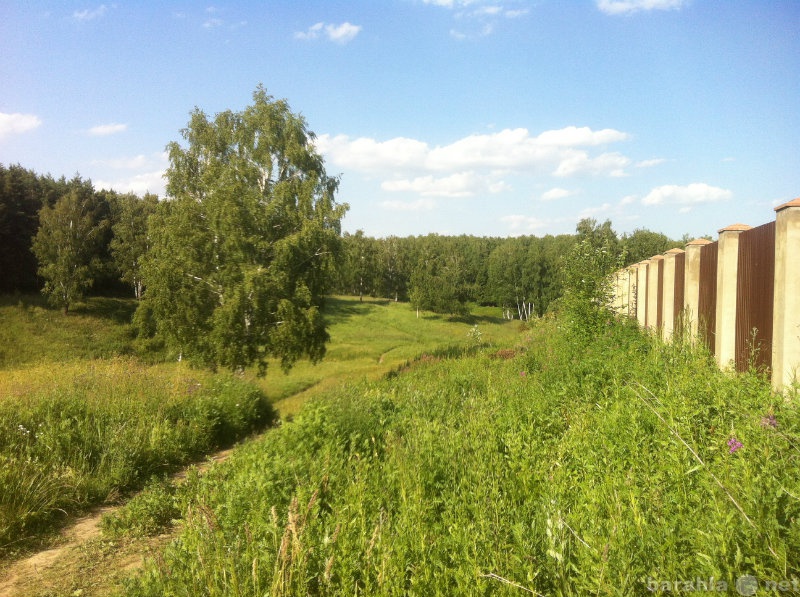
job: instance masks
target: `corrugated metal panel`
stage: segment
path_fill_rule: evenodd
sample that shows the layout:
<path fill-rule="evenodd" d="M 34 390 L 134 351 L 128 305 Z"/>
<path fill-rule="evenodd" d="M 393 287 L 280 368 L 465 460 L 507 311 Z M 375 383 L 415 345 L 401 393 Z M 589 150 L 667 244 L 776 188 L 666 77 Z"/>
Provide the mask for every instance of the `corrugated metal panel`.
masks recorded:
<path fill-rule="evenodd" d="M 718 242 L 702 246 L 700 252 L 700 268 L 698 318 L 698 332 L 701 338 L 706 344 L 711 352 L 715 353 L 716 300 L 717 263 L 718 257 Z"/>
<path fill-rule="evenodd" d="M 678 331 L 682 331 L 683 323 L 685 276 L 685 253 L 675 254 L 675 266 L 674 301 L 673 314 L 674 312 L 673 330 Z"/>
<path fill-rule="evenodd" d="M 743 232 L 739 235 L 738 256 L 736 330 L 736 371 L 746 371 L 751 364 L 760 370 L 767 371 L 771 367 L 775 256 L 775 221 Z"/>

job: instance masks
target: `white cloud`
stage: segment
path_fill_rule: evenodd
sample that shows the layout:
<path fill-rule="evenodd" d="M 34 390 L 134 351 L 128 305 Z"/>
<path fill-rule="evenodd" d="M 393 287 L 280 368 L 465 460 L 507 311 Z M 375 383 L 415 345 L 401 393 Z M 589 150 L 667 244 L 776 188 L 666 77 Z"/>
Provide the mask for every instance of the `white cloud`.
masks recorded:
<path fill-rule="evenodd" d="M 549 223 L 546 221 L 535 217 L 522 215 L 509 215 L 500 218 L 500 221 L 508 224 L 509 229 L 512 234 L 524 234 L 527 232 L 532 232 L 546 227 Z"/>
<path fill-rule="evenodd" d="M 596 0 L 597 8 L 608 15 L 630 14 L 641 11 L 662 10 L 674 10 L 679 9 L 687 4 L 687 0 Z"/>
<path fill-rule="evenodd" d="M 210 18 L 205 21 L 202 26 L 207 29 L 210 29 L 218 27 L 224 24 L 224 20 L 217 18 Z"/>
<path fill-rule="evenodd" d="M 127 124 L 111 123 L 109 124 L 99 125 L 92 127 L 88 130 L 88 133 L 93 136 L 107 136 L 127 131 Z"/>
<path fill-rule="evenodd" d="M 385 209 L 391 211 L 429 211 L 434 209 L 436 205 L 432 199 L 428 198 L 422 198 L 417 200 L 408 202 L 404 201 L 389 200 L 381 202 L 381 206 Z"/>
<path fill-rule="evenodd" d="M 586 151 L 570 151 L 561 161 L 553 174 L 558 177 L 570 177 L 582 175 L 606 175 L 612 177 L 621 177 L 626 176 L 625 168 L 630 164 L 630 159 L 617 152 L 605 153 L 595 157 L 590 157 Z"/>
<path fill-rule="evenodd" d="M 602 151 L 604 145 L 628 140 L 629 134 L 612 129 L 593 130 L 587 127 L 571 126 L 534 135 L 524 128 L 506 129 L 492 133 L 468 135 L 448 144 L 434 146 L 417 139 L 398 137 L 382 141 L 367 137 L 352 138 L 346 135 L 319 135 L 314 144 L 331 169 L 346 174 L 359 173 L 378 180 L 383 192 L 412 193 L 420 197 L 458 197 L 485 196 L 510 191 L 512 177 L 543 177 L 568 178 L 589 176 L 612 177 L 627 176 L 626 170 L 633 162 L 619 152 Z M 554 200 L 575 194 L 558 186 L 542 194 L 542 200 Z"/>
<path fill-rule="evenodd" d="M 306 40 L 317 40 L 322 34 L 330 41 L 341 44 L 345 44 L 353 40 L 358 34 L 363 27 L 346 22 L 337 25 L 333 24 L 326 24 L 322 22 L 318 22 L 311 26 L 304 32 L 296 32 L 294 35 L 295 39 Z"/>
<path fill-rule="evenodd" d="M 101 4 L 101 5 L 94 9 L 86 9 L 79 11 L 73 12 L 73 18 L 80 21 L 88 21 L 96 19 L 101 17 L 107 12 L 107 8 L 105 4 Z"/>
<path fill-rule="evenodd" d="M 339 25 L 326 25 L 325 30 L 327 35 L 330 40 L 336 43 L 345 44 L 351 41 L 358 35 L 362 28 L 361 26 L 354 25 L 348 22 L 346 22 Z"/>
<path fill-rule="evenodd" d="M 102 189 L 111 189 L 119 192 L 126 193 L 130 192 L 141 196 L 148 192 L 157 194 L 160 196 L 165 196 L 165 182 L 164 178 L 165 170 L 162 169 L 138 174 L 125 178 L 113 181 L 99 180 L 94 181 L 95 188 Z"/>
<path fill-rule="evenodd" d="M 665 185 L 652 189 L 642 200 L 643 205 L 676 204 L 696 204 L 713 202 L 727 200 L 732 197 L 732 191 L 702 183 L 693 183 L 685 186 L 673 185 Z"/>
<path fill-rule="evenodd" d="M 546 192 L 541 195 L 541 201 L 550 201 L 562 199 L 571 196 L 576 193 L 562 188 L 556 187 Z"/>
<path fill-rule="evenodd" d="M 578 218 L 581 219 L 590 217 L 595 216 L 600 214 L 609 213 L 612 209 L 612 205 L 609 203 L 604 203 L 598 206 L 589 207 L 585 208 L 579 212 Z"/>
<path fill-rule="evenodd" d="M 636 163 L 636 168 L 647 168 L 656 166 L 666 162 L 666 159 L 660 158 L 653 159 L 643 160 Z"/>
<path fill-rule="evenodd" d="M 0 139 L 10 135 L 24 133 L 39 127 L 42 123 L 41 119 L 37 116 L 33 114 L 11 113 L 4 113 L 0 112 Z"/>
<path fill-rule="evenodd" d="M 509 189 L 502 181 L 493 181 L 491 177 L 478 175 L 474 172 L 469 171 L 456 173 L 448 176 L 438 178 L 431 175 L 409 179 L 400 179 L 385 181 L 380 185 L 383 190 L 391 192 L 410 192 L 417 193 L 424 197 L 434 196 L 443 197 L 466 197 L 473 196 L 477 193 L 484 192 L 495 194 Z"/>
<path fill-rule="evenodd" d="M 412 170 L 419 170 L 423 168 L 429 148 L 426 143 L 409 138 L 399 137 L 381 142 L 368 138 L 361 137 L 352 140 L 346 135 L 331 136 L 324 133 L 316 138 L 315 143 L 317 150 L 325 156 L 327 160 L 338 166 L 366 172 L 377 171 Z"/>

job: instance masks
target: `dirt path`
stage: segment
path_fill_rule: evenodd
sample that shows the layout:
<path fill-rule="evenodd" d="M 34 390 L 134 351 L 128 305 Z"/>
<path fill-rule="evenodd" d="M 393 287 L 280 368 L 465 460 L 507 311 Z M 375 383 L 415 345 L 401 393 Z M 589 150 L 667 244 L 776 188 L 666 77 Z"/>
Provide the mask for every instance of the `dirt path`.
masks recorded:
<path fill-rule="evenodd" d="M 122 506 L 100 508 L 75 521 L 61 532 L 62 539 L 57 546 L 37 553 L 12 563 L 4 570 L 0 571 L 0 597 L 17 597 L 45 595 L 73 595 L 77 597 L 88 597 L 104 595 L 125 573 L 142 566 L 145 558 L 158 550 L 171 539 L 171 535 L 118 541 L 104 541 L 99 527 L 102 516 Z M 212 464 L 224 461 L 232 453 L 233 448 L 212 454 L 206 461 L 196 464 L 201 473 L 208 469 Z M 174 474 L 174 479 L 183 479 L 186 475 L 186 469 Z M 105 570 L 108 574 L 99 574 L 100 569 Z M 91 574 L 93 570 L 98 570 L 98 574 Z"/>

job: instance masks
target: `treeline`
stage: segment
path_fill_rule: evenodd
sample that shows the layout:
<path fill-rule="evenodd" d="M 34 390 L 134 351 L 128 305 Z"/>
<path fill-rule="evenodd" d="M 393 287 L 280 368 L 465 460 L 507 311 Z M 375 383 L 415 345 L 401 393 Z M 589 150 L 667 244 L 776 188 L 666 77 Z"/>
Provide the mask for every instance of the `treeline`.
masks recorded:
<path fill-rule="evenodd" d="M 338 293 L 409 301 L 418 309 L 442 313 L 459 314 L 465 312 L 467 303 L 500 306 L 506 317 L 525 319 L 544 314 L 563 293 L 562 261 L 578 241 L 585 240 L 598 249 L 606 248 L 622 266 L 637 262 L 675 247 L 682 247 L 686 239 L 675 241 L 662 234 L 642 229 L 620 237 L 614 232 L 609 221 L 599 224 L 594 219 L 584 219 L 578 224 L 575 235 L 522 236 L 509 238 L 435 235 L 404 237 L 370 238 L 361 231 L 343 235 L 343 257 L 335 287 Z"/>
<path fill-rule="evenodd" d="M 78 298 L 89 289 L 98 294 L 118 294 L 133 291 L 138 298 L 143 289 L 138 274 L 139 261 L 146 248 L 148 215 L 155 210 L 159 198 L 150 194 L 143 197 L 106 190 L 95 190 L 90 180 L 77 175 L 70 179 L 38 174 L 19 165 L 0 165 L 0 294 L 32 292 L 41 290 L 61 296 L 60 306 L 69 307 L 68 298 Z"/>
<path fill-rule="evenodd" d="M 562 294 L 561 261 L 579 239 L 586 239 L 598 247 L 605 246 L 626 266 L 686 242 L 672 240 L 660 233 L 639 229 L 629 235 L 617 236 L 609 221 L 600 224 L 590 218 L 579 222 L 575 234 L 515 237 L 511 238 L 437 235 L 373 238 L 361 232 L 343 234 L 334 277 L 329 286 L 334 293 L 409 301 L 419 310 L 451 314 L 464 314 L 469 303 L 500 306 L 507 317 L 524 319 L 544 314 Z M 159 203 L 155 195 L 138 196 L 93 188 L 92 182 L 77 175 L 70 179 L 38 174 L 19 165 L 0 166 L 0 293 L 46 291 L 63 309 L 89 291 L 98 294 L 130 293 L 140 299 L 145 291 L 140 270 L 142 258 L 148 248 L 148 216 L 156 211 Z M 51 281 L 58 280 L 58 289 Z"/>

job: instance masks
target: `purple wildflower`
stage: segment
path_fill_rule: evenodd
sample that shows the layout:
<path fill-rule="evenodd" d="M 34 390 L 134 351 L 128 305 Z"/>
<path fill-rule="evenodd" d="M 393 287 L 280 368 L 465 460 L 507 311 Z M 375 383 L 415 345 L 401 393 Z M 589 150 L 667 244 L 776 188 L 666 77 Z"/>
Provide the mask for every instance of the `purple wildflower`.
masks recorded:
<path fill-rule="evenodd" d="M 765 428 L 767 427 L 778 428 L 778 423 L 773 413 L 768 415 L 769 416 L 762 417 L 761 422 L 761 426 Z"/>
<path fill-rule="evenodd" d="M 743 447 L 743 445 L 736 437 L 732 437 L 728 440 L 729 452 L 733 453 Z"/>
<path fill-rule="evenodd" d="M 527 376 L 527 372 L 525 371 L 520 371 L 520 377 L 525 377 Z"/>

